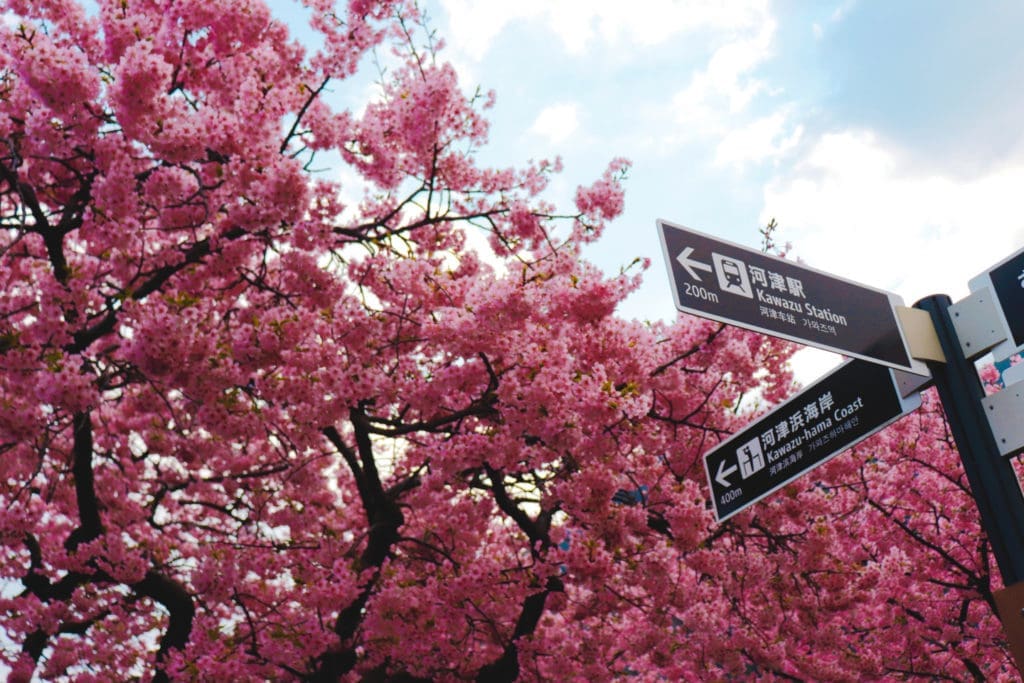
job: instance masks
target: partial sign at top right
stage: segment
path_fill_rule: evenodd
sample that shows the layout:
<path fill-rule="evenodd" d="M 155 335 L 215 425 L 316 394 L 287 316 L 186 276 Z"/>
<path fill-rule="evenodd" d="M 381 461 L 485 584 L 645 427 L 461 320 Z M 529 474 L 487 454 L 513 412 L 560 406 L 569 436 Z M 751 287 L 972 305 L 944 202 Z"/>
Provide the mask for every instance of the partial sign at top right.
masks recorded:
<path fill-rule="evenodd" d="M 997 303 L 997 311 L 999 322 L 1004 328 L 1006 340 L 992 350 L 996 360 L 1004 359 L 1024 349 L 1024 248 L 970 281 L 969 286 L 972 292 L 977 292 L 987 288 L 993 293 Z"/>

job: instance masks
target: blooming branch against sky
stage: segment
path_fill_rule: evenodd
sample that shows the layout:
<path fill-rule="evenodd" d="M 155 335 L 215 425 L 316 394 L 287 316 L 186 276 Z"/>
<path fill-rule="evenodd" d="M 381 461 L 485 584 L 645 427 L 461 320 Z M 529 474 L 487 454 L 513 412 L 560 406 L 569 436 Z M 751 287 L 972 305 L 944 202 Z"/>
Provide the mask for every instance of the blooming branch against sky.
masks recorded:
<path fill-rule="evenodd" d="M 913 2 L 890 3 L 700 2 L 620 2 L 433 0 L 425 4 L 466 87 L 477 83 L 498 93 L 488 154 L 498 159 L 562 155 L 566 170 L 551 189 L 565 197 L 613 155 L 632 159 L 625 214 L 592 250 L 591 257 L 607 269 L 616 269 L 636 256 L 650 257 L 655 265 L 624 313 L 641 318 L 671 318 L 674 309 L 653 222 L 660 217 L 754 247 L 760 240 L 757 229 L 773 217 L 779 221 L 778 241 L 793 243 L 792 255 L 815 267 L 902 295 L 908 304 L 932 293 L 967 294 L 967 280 L 1024 245 L 1024 214 L 1021 204 L 1024 158 L 1019 122 L 1024 96 L 1018 86 L 1024 71 L 1024 50 L 1014 34 L 1024 18 L 1024 7 L 1008 1 L 977 4 Z"/>

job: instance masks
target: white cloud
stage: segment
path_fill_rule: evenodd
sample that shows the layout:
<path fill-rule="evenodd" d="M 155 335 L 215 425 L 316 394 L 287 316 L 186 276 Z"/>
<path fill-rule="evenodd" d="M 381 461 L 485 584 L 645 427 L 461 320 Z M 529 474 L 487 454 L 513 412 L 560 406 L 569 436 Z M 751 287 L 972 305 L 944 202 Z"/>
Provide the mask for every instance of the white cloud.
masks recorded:
<path fill-rule="evenodd" d="M 475 61 L 481 60 L 494 39 L 511 21 L 536 15 L 541 4 L 535 0 L 525 0 L 513 3 L 499 2 L 481 2 L 477 0 L 441 0 L 441 5 L 448 15 L 449 29 L 446 34 L 446 40 L 458 50 L 466 54 Z"/>
<path fill-rule="evenodd" d="M 642 9 L 620 0 L 518 0 L 512 3 L 489 0 L 437 0 L 447 19 L 446 37 L 452 49 L 450 55 L 464 82 L 475 82 L 474 70 L 496 42 L 500 34 L 512 25 L 536 35 L 546 32 L 555 35 L 568 55 L 580 56 L 598 51 L 613 52 L 618 60 L 647 59 L 652 47 L 683 36 L 690 45 L 708 45 L 705 59 L 694 65 L 684 61 L 674 78 L 681 88 L 667 80 L 664 87 L 669 98 L 659 97 L 658 105 L 646 104 L 652 118 L 666 122 L 658 125 L 658 141 L 651 148 L 665 150 L 681 143 L 698 141 L 710 144 L 718 165 L 739 167 L 766 162 L 791 149 L 800 139 L 802 129 L 791 119 L 792 107 L 778 104 L 779 113 L 763 109 L 751 115 L 752 104 L 760 95 L 777 95 L 756 71 L 773 54 L 777 25 L 766 0 L 645 0 Z M 578 128 L 578 112 L 560 104 L 542 112 L 532 131 L 555 143 L 563 141 Z M 664 50 L 675 50 L 677 46 L 669 45 Z"/>
<path fill-rule="evenodd" d="M 857 4 L 857 0 L 845 0 L 835 7 L 824 24 L 815 21 L 812 25 L 812 31 L 813 37 L 817 40 L 821 40 L 828 29 L 844 20 Z"/>
<path fill-rule="evenodd" d="M 844 0 L 834 9 L 829 18 L 829 23 L 832 24 L 838 23 L 845 19 L 848 14 L 853 10 L 857 3 L 857 0 Z"/>
<path fill-rule="evenodd" d="M 725 117 L 743 112 L 758 93 L 766 89 L 766 84 L 752 75 L 753 70 L 770 56 L 776 24 L 769 16 L 763 15 L 755 26 L 750 27 L 755 33 L 726 43 L 715 50 L 705 69 L 696 73 L 686 88 L 677 93 L 671 101 L 676 121 L 680 126 L 692 128 L 692 134 L 699 135 L 726 130 L 728 123 Z"/>
<path fill-rule="evenodd" d="M 775 161 L 795 148 L 802 139 L 804 128 L 795 118 L 796 109 L 792 104 L 775 99 L 782 93 L 758 75 L 758 68 L 771 58 L 775 51 L 776 20 L 766 10 L 745 26 L 736 28 L 713 52 L 705 67 L 695 72 L 687 85 L 671 98 L 671 117 L 676 131 L 669 141 L 675 144 L 699 143 L 711 145 L 714 151 L 713 159 L 716 166 L 742 170 L 749 165 Z"/>
<path fill-rule="evenodd" d="M 578 106 L 573 103 L 560 103 L 545 107 L 540 113 L 530 128 L 530 132 L 542 136 L 549 142 L 553 144 L 562 143 L 578 129 Z"/>
<path fill-rule="evenodd" d="M 845 131 L 822 136 L 801 162 L 766 187 L 761 222 L 775 216 L 781 227 L 781 238 L 793 241 L 795 254 L 803 258 L 808 265 L 902 295 L 908 304 L 933 293 L 948 293 L 955 301 L 967 294 L 967 281 L 1024 245 L 1024 202 L 1019 191 L 1024 184 L 1024 158 L 1010 165 L 980 171 L 971 177 L 954 177 L 913 167 L 903 154 L 868 131 Z"/>
<path fill-rule="evenodd" d="M 748 124 L 726 132 L 716 148 L 715 165 L 742 167 L 752 163 L 759 163 L 768 159 L 777 158 L 796 147 L 803 135 L 803 125 L 788 126 L 788 115 L 781 110 L 772 114 L 758 119 Z"/>
<path fill-rule="evenodd" d="M 731 30 L 738 26 L 748 26 L 754 18 L 764 14 L 765 0 L 737 0 L 724 3 L 717 0 L 646 0 L 642 8 L 616 0 L 519 0 L 515 2 L 496 2 L 492 0 L 439 0 L 449 17 L 448 38 L 453 46 L 479 62 L 495 38 L 508 24 L 518 20 L 539 22 L 558 37 L 567 53 L 578 55 L 583 54 L 599 42 L 613 46 L 647 46 L 658 45 L 679 34 L 705 29 Z"/>

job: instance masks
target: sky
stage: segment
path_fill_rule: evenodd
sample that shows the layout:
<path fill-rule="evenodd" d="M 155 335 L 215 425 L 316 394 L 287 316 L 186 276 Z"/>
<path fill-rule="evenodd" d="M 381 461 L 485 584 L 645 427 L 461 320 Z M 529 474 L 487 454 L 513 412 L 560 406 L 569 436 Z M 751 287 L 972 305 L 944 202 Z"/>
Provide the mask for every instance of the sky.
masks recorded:
<path fill-rule="evenodd" d="M 968 294 L 967 281 L 1024 246 L 1024 87 L 1023 3 L 1007 1 L 817 2 L 622 0 L 430 0 L 423 5 L 447 45 L 440 55 L 455 65 L 464 87 L 496 91 L 490 141 L 481 159 L 502 166 L 560 155 L 566 168 L 550 189 L 559 206 L 570 206 L 576 186 L 594 181 L 614 156 L 633 161 L 626 189 L 626 211 L 586 255 L 611 272 L 640 255 L 653 261 L 642 289 L 619 310 L 626 317 L 671 319 L 676 313 L 655 224 L 660 218 L 758 249 L 760 228 L 773 218 L 778 222 L 776 241 L 791 244 L 790 255 L 813 267 L 902 296 L 907 305 L 933 293 L 949 294 L 955 302 Z M 811 378 L 839 359 L 818 351 L 797 357 L 797 373 Z"/>

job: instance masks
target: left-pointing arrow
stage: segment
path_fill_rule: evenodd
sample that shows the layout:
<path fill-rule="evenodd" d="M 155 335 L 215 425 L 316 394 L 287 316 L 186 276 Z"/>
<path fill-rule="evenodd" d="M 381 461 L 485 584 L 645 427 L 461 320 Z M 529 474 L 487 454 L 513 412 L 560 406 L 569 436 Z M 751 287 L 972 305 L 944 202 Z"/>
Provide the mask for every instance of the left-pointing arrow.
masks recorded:
<path fill-rule="evenodd" d="M 724 487 L 730 487 L 731 483 L 729 482 L 728 477 L 737 471 L 738 467 L 735 465 L 725 468 L 725 460 L 720 462 L 716 476 L 716 481 Z"/>
<path fill-rule="evenodd" d="M 701 277 L 697 274 L 696 270 L 700 270 L 711 273 L 713 268 L 708 264 L 691 259 L 690 256 L 694 251 L 693 247 L 686 247 L 677 257 L 677 261 L 682 265 L 689 275 L 697 281 L 701 281 Z"/>

